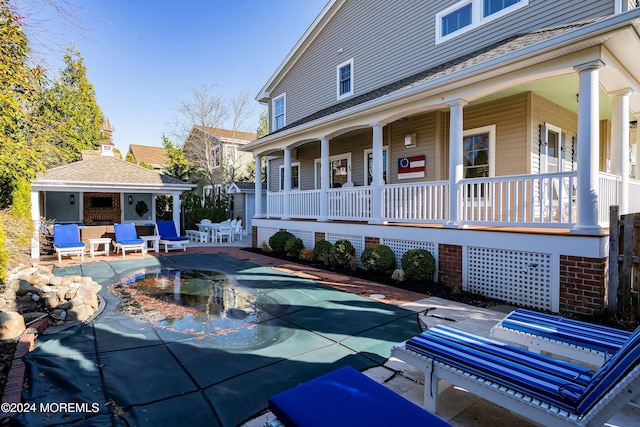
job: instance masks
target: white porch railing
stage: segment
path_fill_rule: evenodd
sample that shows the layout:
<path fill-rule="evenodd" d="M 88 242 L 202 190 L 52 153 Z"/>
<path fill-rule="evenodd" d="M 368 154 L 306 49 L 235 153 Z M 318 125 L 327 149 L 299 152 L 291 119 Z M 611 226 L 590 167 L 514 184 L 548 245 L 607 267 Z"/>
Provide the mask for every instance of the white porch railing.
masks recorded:
<path fill-rule="evenodd" d="M 303 191 L 293 191 L 289 193 L 290 207 L 290 216 L 293 218 L 318 218 L 320 214 L 320 190 L 305 190 Z"/>
<path fill-rule="evenodd" d="M 449 181 L 433 181 L 428 182 L 405 184 L 398 184 L 384 185 L 382 189 L 382 216 L 384 221 L 403 222 L 415 222 L 442 223 L 449 218 Z"/>
<path fill-rule="evenodd" d="M 576 195 L 577 181 L 577 171 L 470 179 L 463 179 L 460 186 L 459 223 L 466 225 L 515 226 L 546 228 L 570 228 L 576 223 L 577 213 Z M 432 181 L 419 183 L 383 185 L 381 189 L 381 214 L 384 222 L 445 223 L 449 218 L 449 181 Z M 328 211 L 330 219 L 368 221 L 371 217 L 371 186 L 345 187 L 328 190 Z M 291 218 L 318 218 L 320 214 L 320 189 L 289 192 L 289 210 Z M 604 227 L 608 224 L 609 206 L 617 204 L 620 181 L 619 177 L 604 173 L 599 173 L 599 221 Z M 279 217 L 283 215 L 284 196 L 282 192 L 267 192 L 267 217 Z M 629 180 L 629 212 L 640 212 L 640 181 Z"/>
<path fill-rule="evenodd" d="M 530 226 L 550 228 L 556 227 L 567 228 L 575 223 L 575 193 L 577 172 L 571 171 L 567 172 L 467 179 L 462 180 L 461 185 L 460 220 L 463 224 L 484 225 L 501 225 Z"/>
<path fill-rule="evenodd" d="M 354 220 L 368 220 L 371 216 L 371 187 L 364 186 L 358 187 L 345 187 L 328 190 L 329 214 L 329 219 Z"/>

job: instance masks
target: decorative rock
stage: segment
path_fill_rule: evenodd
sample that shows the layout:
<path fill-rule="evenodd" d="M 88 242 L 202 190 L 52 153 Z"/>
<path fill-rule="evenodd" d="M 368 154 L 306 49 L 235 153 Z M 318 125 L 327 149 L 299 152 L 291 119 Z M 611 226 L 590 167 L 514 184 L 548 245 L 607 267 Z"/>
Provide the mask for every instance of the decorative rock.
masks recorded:
<path fill-rule="evenodd" d="M 92 316 L 95 311 L 92 307 L 86 304 L 81 304 L 79 305 L 74 305 L 71 309 L 67 311 L 67 318 L 64 320 L 71 321 L 77 320 L 84 321 L 88 319 Z"/>
<path fill-rule="evenodd" d="M 25 328 L 25 322 L 23 316 L 16 312 L 0 312 L 0 340 L 6 340 L 13 339 L 19 336 L 24 332 Z"/>
<path fill-rule="evenodd" d="M 77 299 L 90 306 L 94 309 L 94 310 L 98 308 L 98 304 L 99 304 L 96 292 L 89 289 L 84 285 L 83 287 L 79 288 L 74 299 L 71 301 L 73 302 Z"/>
<path fill-rule="evenodd" d="M 41 298 L 40 297 L 37 293 L 35 293 L 31 295 L 31 299 L 35 302 L 39 302 Z"/>
<path fill-rule="evenodd" d="M 56 320 L 65 320 L 65 319 L 67 315 L 66 311 L 61 309 L 55 309 L 50 316 Z"/>
<path fill-rule="evenodd" d="M 23 314 L 23 316 L 25 324 L 29 324 L 31 321 L 47 316 L 47 313 L 41 312 L 31 312 Z"/>
<path fill-rule="evenodd" d="M 395 270 L 394 270 L 391 277 L 393 280 L 400 281 L 405 281 L 406 279 L 405 272 L 401 269 L 397 269 Z"/>

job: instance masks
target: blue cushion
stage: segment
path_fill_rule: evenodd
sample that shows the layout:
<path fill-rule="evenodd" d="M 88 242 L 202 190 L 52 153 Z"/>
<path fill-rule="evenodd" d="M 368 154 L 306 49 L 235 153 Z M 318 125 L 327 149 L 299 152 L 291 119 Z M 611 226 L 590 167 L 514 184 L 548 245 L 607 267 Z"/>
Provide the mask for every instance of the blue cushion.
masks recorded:
<path fill-rule="evenodd" d="M 138 238 L 136 230 L 134 224 L 115 224 L 114 227 L 115 236 L 115 240 L 117 243 L 126 244 L 142 243 L 144 241 Z M 130 243 L 124 243 L 128 241 Z"/>
<path fill-rule="evenodd" d="M 158 221 L 157 224 L 158 232 L 160 236 L 161 240 L 173 241 L 177 241 L 188 240 L 187 236 L 178 236 L 176 230 L 175 224 L 173 220 L 166 220 L 162 221 Z"/>
<path fill-rule="evenodd" d="M 384 426 L 420 426 L 443 427 L 450 425 L 380 384 L 362 374 L 350 366 L 345 366 L 269 398 L 269 408 L 286 427 L 342 427 L 365 426 L 369 427 Z"/>
<path fill-rule="evenodd" d="M 79 236 L 78 226 L 74 224 L 69 224 L 67 225 L 54 225 L 53 229 L 54 239 L 54 246 L 58 248 L 67 248 L 84 247 L 85 245 L 80 241 Z"/>

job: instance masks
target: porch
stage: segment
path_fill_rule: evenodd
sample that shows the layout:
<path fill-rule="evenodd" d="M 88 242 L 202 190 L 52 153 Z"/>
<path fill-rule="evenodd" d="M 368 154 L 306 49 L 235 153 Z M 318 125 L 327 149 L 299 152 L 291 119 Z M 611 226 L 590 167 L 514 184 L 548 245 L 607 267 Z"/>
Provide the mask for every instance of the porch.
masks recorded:
<path fill-rule="evenodd" d="M 383 184 L 380 189 L 380 210 L 382 223 L 440 224 L 452 228 L 466 228 L 470 226 L 515 227 L 550 229 L 574 229 L 581 206 L 577 193 L 577 171 L 462 179 L 454 192 L 450 191 L 449 180 L 396 184 Z M 377 223 L 374 216 L 372 186 L 356 186 L 352 187 L 332 188 L 327 190 L 326 208 L 329 220 L 362 221 Z M 320 219 L 322 211 L 321 189 L 266 193 L 266 218 L 309 219 Z M 619 195 L 624 184 L 619 176 L 600 172 L 598 178 L 598 224 L 604 228 L 608 227 L 609 217 L 609 206 L 619 204 Z M 627 213 L 640 211 L 640 181 L 628 179 L 626 192 L 628 196 Z M 452 223 L 450 211 L 452 205 L 458 210 L 456 223 Z M 457 194 L 457 203 L 450 204 L 450 194 Z"/>

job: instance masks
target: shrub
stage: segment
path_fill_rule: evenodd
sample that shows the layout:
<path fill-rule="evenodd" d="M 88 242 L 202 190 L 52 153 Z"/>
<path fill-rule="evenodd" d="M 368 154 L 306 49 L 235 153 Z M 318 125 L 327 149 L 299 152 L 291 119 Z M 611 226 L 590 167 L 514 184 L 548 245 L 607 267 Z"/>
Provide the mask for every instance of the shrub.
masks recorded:
<path fill-rule="evenodd" d="M 299 256 L 301 260 L 308 262 L 313 262 L 314 260 L 313 250 L 312 249 L 304 248 L 306 249 L 302 249 Z"/>
<path fill-rule="evenodd" d="M 269 245 L 272 249 L 273 252 L 282 254 L 286 253 L 285 246 L 288 240 L 296 237 L 288 231 L 278 231 L 271 236 L 269 240 Z"/>
<path fill-rule="evenodd" d="M 350 241 L 345 239 L 340 239 L 335 242 L 330 251 L 329 260 L 330 258 L 330 264 L 337 267 L 347 267 L 352 265 L 352 261 L 355 256 L 355 249 Z"/>
<path fill-rule="evenodd" d="M 294 237 L 287 240 L 285 246 L 285 250 L 286 254 L 290 257 L 299 258 L 301 252 L 304 248 L 304 244 L 301 238 Z"/>
<path fill-rule="evenodd" d="M 436 267 L 435 259 L 431 253 L 424 249 L 418 248 L 406 251 L 403 255 L 401 261 L 402 269 L 403 269 L 408 280 L 421 281 L 427 281 L 431 279 Z"/>
<path fill-rule="evenodd" d="M 326 240 L 319 240 L 315 245 L 313 251 L 313 259 L 317 262 L 322 263 L 325 265 L 329 265 L 329 260 L 330 252 L 332 247 L 332 243 Z"/>
<path fill-rule="evenodd" d="M 381 244 L 374 244 L 376 245 L 371 245 L 365 248 L 360 259 L 360 262 L 364 270 L 369 272 L 382 274 L 395 269 L 396 267 L 396 260 L 394 252 L 388 246 Z"/>

